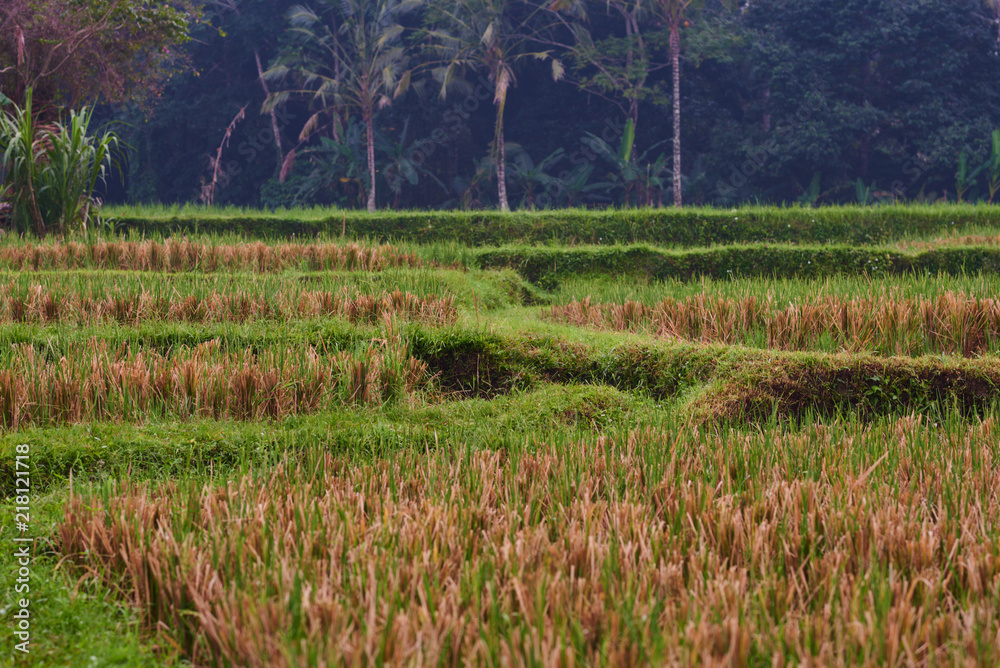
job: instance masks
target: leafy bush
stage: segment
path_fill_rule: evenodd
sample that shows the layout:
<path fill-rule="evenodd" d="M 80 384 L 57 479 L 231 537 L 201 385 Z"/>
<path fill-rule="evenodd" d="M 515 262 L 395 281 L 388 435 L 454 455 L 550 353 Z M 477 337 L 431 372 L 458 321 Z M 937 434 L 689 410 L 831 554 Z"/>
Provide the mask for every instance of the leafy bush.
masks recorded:
<path fill-rule="evenodd" d="M 64 235 L 69 231 L 85 227 L 96 218 L 97 202 L 91 197 L 98 180 L 103 179 L 112 161 L 112 151 L 118 144 L 117 138 L 109 133 L 96 138 L 87 134 L 92 112 L 86 109 L 70 112 L 69 124 L 37 125 L 32 112 L 31 91 L 28 91 L 24 108 L 14 107 L 13 112 L 0 114 L 0 153 L 2 160 L 0 199 L 7 202 L 6 217 L 0 220 L 20 233 L 33 232 L 41 237 L 52 231 Z"/>
<path fill-rule="evenodd" d="M 298 209 L 270 211 L 189 207 L 117 207 L 112 214 L 121 228 L 152 236 L 194 232 L 207 233 L 237 233 L 260 238 L 303 237 L 322 233 L 340 235 L 343 229 L 351 237 L 428 243 L 451 241 L 475 246 L 514 244 L 599 244 L 648 243 L 664 246 L 694 247 L 737 243 L 882 244 L 905 237 L 937 235 L 975 228 L 995 226 L 1000 210 L 996 205 L 932 205 L 853 206 L 812 208 L 790 207 L 748 207 L 735 210 L 714 208 L 593 210 L 571 209 L 504 213 L 493 211 L 380 211 L 375 214 L 339 209 Z"/>
<path fill-rule="evenodd" d="M 935 274 L 961 275 L 1000 272 L 1000 249 L 993 247 L 975 247 L 938 248 L 918 253 L 902 252 L 885 248 L 837 245 L 805 246 L 755 244 L 684 250 L 668 250 L 645 245 L 561 247 L 515 246 L 482 249 L 476 252 L 476 263 L 483 269 L 511 268 L 533 283 L 551 288 L 560 280 L 572 276 L 605 275 L 619 276 L 626 275 L 655 280 L 689 280 L 700 277 L 723 278 L 745 277 L 814 278 L 844 274 L 876 276 L 880 275 Z"/>

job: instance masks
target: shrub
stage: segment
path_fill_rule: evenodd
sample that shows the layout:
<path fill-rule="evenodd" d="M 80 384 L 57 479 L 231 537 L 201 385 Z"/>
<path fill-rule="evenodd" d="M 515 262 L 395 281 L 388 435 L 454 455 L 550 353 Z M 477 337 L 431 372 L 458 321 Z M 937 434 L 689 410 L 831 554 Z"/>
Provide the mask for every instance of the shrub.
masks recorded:
<path fill-rule="evenodd" d="M 31 90 L 23 107 L 0 115 L 0 150 L 3 166 L 3 183 L 0 187 L 0 200 L 8 200 L 6 224 L 21 233 L 33 232 L 41 237 L 52 231 L 64 235 L 73 229 L 84 228 L 96 217 L 97 206 L 92 194 L 98 180 L 103 179 L 112 161 L 112 152 L 119 140 L 112 134 L 94 137 L 87 135 L 92 113 L 86 109 L 71 112 L 68 124 L 37 125 L 32 112 Z"/>

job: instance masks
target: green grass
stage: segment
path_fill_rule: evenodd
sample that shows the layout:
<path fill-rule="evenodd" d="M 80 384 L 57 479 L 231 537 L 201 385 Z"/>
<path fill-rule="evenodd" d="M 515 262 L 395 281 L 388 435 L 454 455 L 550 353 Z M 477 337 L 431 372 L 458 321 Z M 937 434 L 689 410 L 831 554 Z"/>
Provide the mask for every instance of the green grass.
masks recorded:
<path fill-rule="evenodd" d="M 999 220 L 997 205 L 908 205 L 823 207 L 818 209 L 752 206 L 733 209 L 687 207 L 683 209 L 570 210 L 501 212 L 394 211 L 368 212 L 314 209 L 265 211 L 227 208 L 144 206 L 107 207 L 104 214 L 122 229 L 153 235 L 184 233 L 238 233 L 261 237 L 279 237 L 347 234 L 352 237 L 425 243 L 456 242 L 472 245 L 526 243 L 587 244 L 654 243 L 670 247 L 705 246 L 734 243 L 829 243 L 878 244 L 913 236 L 943 234 L 956 230 L 997 226 Z"/>
<path fill-rule="evenodd" d="M 668 280 L 690 281 L 705 278 L 721 279 L 730 278 L 812 279 L 842 275 L 869 276 L 875 278 L 898 275 L 974 274 L 982 272 L 996 273 L 1000 268 L 1000 246 L 974 246 L 932 249 L 918 252 L 902 252 L 884 248 L 847 245 L 782 245 L 746 244 L 721 247 L 674 250 L 645 245 L 555 247 L 511 246 L 484 249 L 477 252 L 476 266 L 486 269 L 514 268 L 526 279 L 545 288 L 556 288 L 561 281 L 576 277 L 625 276 L 637 281 Z"/>
<path fill-rule="evenodd" d="M 693 281 L 670 279 L 660 281 L 619 276 L 572 277 L 560 282 L 547 303 L 559 305 L 589 297 L 594 302 L 618 303 L 637 301 L 651 306 L 668 298 L 679 300 L 700 295 L 733 299 L 752 297 L 761 299 L 771 296 L 776 303 L 799 303 L 829 296 L 849 299 L 892 294 L 904 299 L 919 297 L 935 298 L 947 292 L 961 292 L 973 297 L 994 298 L 1000 295 L 1000 274 L 983 272 L 963 275 L 937 274 L 917 274 L 874 277 L 845 274 L 809 279 L 781 278 L 703 278 Z"/>
<path fill-rule="evenodd" d="M 241 294 L 271 302 L 287 298 L 296 301 L 305 292 L 326 291 L 336 293 L 375 295 L 400 290 L 422 298 L 432 296 L 453 298 L 458 305 L 470 311 L 520 305 L 529 295 L 539 292 L 527 284 L 513 271 L 491 271 L 419 268 L 390 268 L 380 272 L 346 271 L 311 272 L 290 271 L 279 274 L 246 272 L 232 273 L 188 273 L 170 274 L 101 270 L 85 270 L 26 272 L 0 271 L 1 301 L 9 301 L 12 297 L 28 298 L 31 289 L 40 286 L 56 295 L 69 295 L 101 299 L 105 297 L 147 294 L 152 298 L 179 301 L 189 297 L 203 298 L 212 294 Z"/>

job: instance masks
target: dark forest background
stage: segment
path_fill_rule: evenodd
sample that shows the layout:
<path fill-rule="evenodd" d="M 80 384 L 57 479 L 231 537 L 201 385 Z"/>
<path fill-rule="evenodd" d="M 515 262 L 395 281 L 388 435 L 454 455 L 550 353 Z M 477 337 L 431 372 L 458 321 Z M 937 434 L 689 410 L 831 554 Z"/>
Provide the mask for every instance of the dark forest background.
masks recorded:
<path fill-rule="evenodd" d="M 995 2 L 979 0 L 755 0 L 740 7 L 713 1 L 690 7 L 681 30 L 681 115 L 684 204 L 718 205 L 757 202 L 819 203 L 988 199 L 992 132 L 1000 127 L 1000 33 Z M 112 202 L 196 202 L 216 176 L 214 203 L 266 207 L 301 204 L 364 207 L 365 144 L 361 118 L 347 110 L 300 142 L 303 126 L 316 110 L 309 98 L 291 96 L 271 114 L 261 112 L 267 95 L 260 73 L 299 47 L 289 29 L 290 0 L 226 0 L 207 4 L 183 49 L 184 61 L 151 105 L 102 105 L 100 113 L 130 147 L 122 181 L 111 180 L 105 197 Z M 649 71 L 635 100 L 634 147 L 628 157 L 630 172 L 621 163 L 622 137 L 630 132 L 628 101 L 600 83 L 594 68 L 570 47 L 580 44 L 564 24 L 539 33 L 548 42 L 526 47 L 546 51 L 565 65 L 565 77 L 555 82 L 550 60 L 527 58 L 518 62 L 505 110 L 507 180 L 512 208 L 671 204 L 672 103 L 667 28 L 651 18 L 641 24 Z M 429 18 L 418 9 L 402 18 L 414 70 L 412 86 L 375 117 L 379 208 L 472 208 L 497 206 L 495 175 L 489 168 L 496 110 L 490 81 L 470 70 L 467 88 L 456 88 L 442 101 L 430 69 L 419 67 Z M 603 0 L 585 4 L 586 19 L 576 17 L 603 56 L 613 57 L 628 37 L 621 12 Z M 537 8 L 527 2 L 507 2 L 514 25 Z M 229 126 L 233 128 L 216 175 L 212 163 Z M 293 147 L 298 153 L 281 180 L 282 162 Z M 336 21 L 334 6 L 320 18 Z"/>

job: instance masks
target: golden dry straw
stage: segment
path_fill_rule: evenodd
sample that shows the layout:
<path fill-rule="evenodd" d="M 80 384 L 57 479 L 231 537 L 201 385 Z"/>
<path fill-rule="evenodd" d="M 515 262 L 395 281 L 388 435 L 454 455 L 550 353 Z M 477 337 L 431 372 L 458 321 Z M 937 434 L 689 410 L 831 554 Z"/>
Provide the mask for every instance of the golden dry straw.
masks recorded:
<path fill-rule="evenodd" d="M 166 354 L 123 347 L 112 350 L 102 341 L 95 340 L 70 359 L 50 360 L 29 345 L 18 345 L 0 372 L 0 427 L 12 431 L 30 426 L 91 421 L 144 421 L 162 416 L 250 419 L 277 419 L 291 414 L 310 413 L 337 405 L 380 403 L 411 394 L 427 379 L 426 365 L 410 356 L 405 346 L 390 337 L 357 354 L 342 352 L 324 356 L 311 347 L 259 352 L 249 350 L 233 353 L 220 352 L 218 340 Z"/>
<path fill-rule="evenodd" d="M 951 234 L 933 239 L 922 240 L 902 241 L 896 244 L 900 249 L 923 251 L 946 247 L 985 246 L 1000 246 L 1000 235 L 992 234 L 978 234 L 964 235 Z"/>
<path fill-rule="evenodd" d="M 878 352 L 900 355 L 943 353 L 969 357 L 988 353 L 1000 340 L 1000 299 L 972 297 L 954 290 L 935 297 L 902 298 L 891 294 L 867 298 L 846 299 L 835 296 L 825 296 L 799 304 L 777 304 L 771 296 L 734 298 L 700 295 L 679 300 L 667 299 L 653 306 L 631 300 L 621 304 L 592 303 L 589 298 L 544 310 L 543 316 L 557 322 L 623 331 L 649 332 L 657 336 L 698 342 L 745 343 L 759 337 L 770 348 L 786 350 L 810 350 L 826 336 L 845 352 Z"/>
<path fill-rule="evenodd" d="M 59 530 L 58 549 L 85 572 L 117 585 L 145 612 L 147 625 L 168 634 L 195 665 L 287 666 L 300 665 L 803 665 L 864 666 L 996 665 L 1000 657 L 1000 562 L 998 432 L 993 421 L 946 433 L 917 418 L 905 418 L 883 429 L 815 426 L 801 433 L 720 435 L 694 431 L 635 433 L 619 442 L 603 438 L 507 455 L 490 451 L 399 456 L 391 463 L 352 465 L 326 454 L 309 466 L 284 465 L 267 476 L 249 475 L 223 486 L 130 486 L 99 499 L 72 498 Z M 854 448 L 866 448 L 871 457 L 857 457 Z"/>
<path fill-rule="evenodd" d="M 269 294 L 242 290 L 212 291 L 197 295 L 113 289 L 99 296 L 69 291 L 56 291 L 38 284 L 23 289 L 12 282 L 0 288 L 0 323 L 45 323 L 68 322 L 78 324 L 90 324 L 100 321 L 111 321 L 131 325 L 149 321 L 179 321 L 204 323 L 235 322 L 239 323 L 265 319 L 282 320 L 317 317 L 339 317 L 354 323 L 377 323 L 390 316 L 432 324 L 452 324 L 458 319 L 453 297 L 421 296 L 399 290 L 377 294 L 351 294 L 347 287 L 338 292 L 304 290 L 280 291 Z"/>
<path fill-rule="evenodd" d="M 294 243 L 266 244 L 261 241 L 231 244 L 204 243 L 185 239 L 169 239 L 162 242 L 149 240 L 139 241 L 60 242 L 49 244 L 9 245 L 0 247 L 0 267 L 18 270 L 51 270 L 89 268 L 158 272 L 199 271 L 208 272 L 242 270 L 261 272 L 275 272 L 293 269 L 314 271 L 329 270 L 352 270 L 377 271 L 390 267 L 415 267 L 421 264 L 415 254 L 403 252 L 390 245 L 371 246 L 355 243 L 338 244 L 328 243 Z"/>

